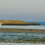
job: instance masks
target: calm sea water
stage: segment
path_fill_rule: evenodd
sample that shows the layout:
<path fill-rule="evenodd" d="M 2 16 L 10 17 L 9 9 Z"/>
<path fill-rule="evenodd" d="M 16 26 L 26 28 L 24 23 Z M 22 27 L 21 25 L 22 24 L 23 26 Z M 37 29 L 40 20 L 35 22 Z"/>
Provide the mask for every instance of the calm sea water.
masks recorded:
<path fill-rule="evenodd" d="M 38 23 L 45 26 L 45 22 L 26 22 L 29 23 Z"/>

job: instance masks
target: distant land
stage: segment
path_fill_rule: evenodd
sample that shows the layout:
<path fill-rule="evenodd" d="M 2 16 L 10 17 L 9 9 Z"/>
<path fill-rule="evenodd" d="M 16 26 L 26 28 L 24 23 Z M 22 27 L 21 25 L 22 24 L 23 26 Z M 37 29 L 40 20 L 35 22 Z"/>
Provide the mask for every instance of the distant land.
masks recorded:
<path fill-rule="evenodd" d="M 45 27 L 45 22 L 38 22 L 34 21 L 36 22 L 32 21 L 33 22 L 29 21 L 25 21 L 13 20 L 0 20 L 0 23 L 4 22 L 2 23 L 6 22 L 11 21 L 15 22 L 13 21 L 20 23 L 18 22 L 25 23 L 23 22 L 28 23 L 37 23 L 41 25 L 44 25 Z"/>
<path fill-rule="evenodd" d="M 40 23 L 32 22 L 28 23 L 23 21 L 15 20 L 0 20 L 0 24 L 7 25 L 40 25 Z"/>

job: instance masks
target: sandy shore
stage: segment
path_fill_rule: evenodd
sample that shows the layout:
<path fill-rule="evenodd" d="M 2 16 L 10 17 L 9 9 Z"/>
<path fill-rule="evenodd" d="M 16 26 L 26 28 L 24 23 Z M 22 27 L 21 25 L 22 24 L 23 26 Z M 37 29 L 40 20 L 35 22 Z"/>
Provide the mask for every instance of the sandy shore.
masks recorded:
<path fill-rule="evenodd" d="M 21 32 L 32 33 L 45 33 L 45 30 L 35 29 L 15 29 L 11 28 L 13 29 L 9 28 L 0 28 L 0 32 Z"/>

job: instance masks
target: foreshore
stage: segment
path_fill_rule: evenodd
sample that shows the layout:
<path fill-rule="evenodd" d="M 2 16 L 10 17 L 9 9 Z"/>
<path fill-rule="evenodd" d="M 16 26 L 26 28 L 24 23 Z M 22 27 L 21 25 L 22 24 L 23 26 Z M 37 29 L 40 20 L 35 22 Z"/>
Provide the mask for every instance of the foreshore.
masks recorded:
<path fill-rule="evenodd" d="M 0 28 L 0 42 L 4 42 L 9 43 L 7 42 L 12 43 L 41 43 L 45 44 L 45 37 L 44 39 L 45 35 L 42 35 L 45 33 L 45 30 L 37 29 L 20 29 L 8 28 Z M 40 33 L 40 36 L 39 34 L 35 34 L 37 33 Z M 34 35 L 31 33 L 35 33 Z M 29 34 L 30 32 L 30 35 L 27 34 Z M 42 32 L 43 34 L 41 35 Z M 9 32 L 9 33 L 8 34 L 8 32 Z M 32 34 L 32 35 L 31 36 L 31 34 Z M 34 37 L 35 37 L 35 38 L 34 39 Z M 41 37 L 41 38 L 40 39 L 40 37 Z"/>
<path fill-rule="evenodd" d="M 8 28 L 0 28 L 0 32 L 21 32 L 32 33 L 45 33 L 45 32 L 44 28 L 43 30 L 39 29 L 20 29 Z"/>

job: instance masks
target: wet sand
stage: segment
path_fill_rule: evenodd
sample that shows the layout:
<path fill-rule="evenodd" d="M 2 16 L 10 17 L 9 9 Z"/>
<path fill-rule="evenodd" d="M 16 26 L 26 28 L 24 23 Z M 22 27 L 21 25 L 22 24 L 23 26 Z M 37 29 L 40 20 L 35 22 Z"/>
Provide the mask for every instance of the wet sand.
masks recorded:
<path fill-rule="evenodd" d="M 45 33 L 45 32 L 44 28 L 43 30 L 39 29 L 20 29 L 8 28 L 0 28 L 0 32 L 21 32 L 32 33 Z"/>
<path fill-rule="evenodd" d="M 0 43 L 3 42 L 9 43 L 7 42 L 12 43 L 44 43 L 45 45 L 45 38 L 36 38 L 28 40 L 26 39 L 21 38 L 23 39 L 16 39 L 18 40 L 12 39 L 4 38 L 6 39 L 0 38 Z M 19 32 L 32 33 L 45 33 L 45 30 L 35 29 L 17 29 L 11 28 L 13 29 L 9 28 L 0 28 L 0 32 Z"/>

